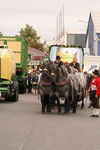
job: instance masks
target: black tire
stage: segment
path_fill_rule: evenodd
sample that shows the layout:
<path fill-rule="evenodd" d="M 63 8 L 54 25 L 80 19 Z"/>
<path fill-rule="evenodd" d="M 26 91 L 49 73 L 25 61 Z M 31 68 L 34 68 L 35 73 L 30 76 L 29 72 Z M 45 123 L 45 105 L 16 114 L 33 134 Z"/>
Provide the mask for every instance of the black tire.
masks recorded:
<path fill-rule="evenodd" d="M 5 101 L 8 102 L 14 102 L 18 101 L 19 97 L 19 85 L 17 81 L 14 81 L 13 85 L 12 86 L 12 90 L 11 88 L 12 92 L 11 90 L 11 96 L 7 97 L 5 97 Z"/>
<path fill-rule="evenodd" d="M 18 101 L 19 97 L 19 85 L 17 81 L 14 81 L 13 86 L 14 91 L 10 99 L 12 99 L 10 100 L 14 102 Z"/>
<path fill-rule="evenodd" d="M 7 97 L 5 97 L 5 101 L 8 102 L 12 101 L 11 100 L 11 98 Z"/>

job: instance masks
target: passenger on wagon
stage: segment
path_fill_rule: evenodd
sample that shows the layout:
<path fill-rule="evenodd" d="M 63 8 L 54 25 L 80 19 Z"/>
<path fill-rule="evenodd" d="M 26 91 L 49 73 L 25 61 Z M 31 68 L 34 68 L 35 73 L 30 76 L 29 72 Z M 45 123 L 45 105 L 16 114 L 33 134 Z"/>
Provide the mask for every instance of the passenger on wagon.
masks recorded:
<path fill-rule="evenodd" d="M 73 60 L 69 65 L 71 66 L 79 72 L 81 72 L 80 65 L 78 62 L 78 60 L 75 56 L 73 59 Z"/>

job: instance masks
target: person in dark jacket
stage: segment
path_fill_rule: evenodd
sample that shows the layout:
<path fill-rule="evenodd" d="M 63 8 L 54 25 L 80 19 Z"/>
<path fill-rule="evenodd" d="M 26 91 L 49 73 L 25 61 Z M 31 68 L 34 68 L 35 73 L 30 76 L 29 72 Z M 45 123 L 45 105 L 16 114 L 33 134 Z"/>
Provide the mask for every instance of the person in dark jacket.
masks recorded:
<path fill-rule="evenodd" d="M 38 84 L 37 86 L 38 82 L 38 74 L 36 70 L 34 71 L 33 71 L 32 75 L 31 79 L 32 77 L 32 93 L 36 95 L 37 93 L 38 95 Z"/>
<path fill-rule="evenodd" d="M 86 94 L 89 95 L 89 100 L 90 100 L 88 108 L 94 107 L 92 105 L 92 98 L 90 90 L 91 81 L 92 81 L 94 77 L 92 73 L 87 73 L 86 82 Z"/>
<path fill-rule="evenodd" d="M 28 75 L 27 84 L 28 93 L 32 93 L 32 88 L 31 77 L 31 73 L 29 71 Z"/>
<path fill-rule="evenodd" d="M 78 62 L 77 58 L 75 57 L 74 56 L 73 60 L 69 65 L 71 66 L 79 72 L 81 72 L 80 65 Z"/>

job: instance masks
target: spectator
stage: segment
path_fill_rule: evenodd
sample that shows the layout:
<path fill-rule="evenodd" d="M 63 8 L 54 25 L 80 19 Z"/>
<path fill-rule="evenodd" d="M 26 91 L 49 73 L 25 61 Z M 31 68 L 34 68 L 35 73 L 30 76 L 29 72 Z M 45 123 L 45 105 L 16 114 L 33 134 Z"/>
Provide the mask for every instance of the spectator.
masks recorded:
<path fill-rule="evenodd" d="M 32 93 L 32 86 L 31 79 L 32 69 L 29 65 L 28 72 L 27 85 L 28 93 Z"/>
<path fill-rule="evenodd" d="M 38 75 L 36 71 L 37 70 L 33 71 L 32 76 L 32 80 L 31 78 L 32 82 L 32 87 L 33 91 L 32 89 L 33 94 L 36 94 L 34 95 L 38 94 L 38 84 L 37 86 L 38 82 L 37 84 L 38 80 Z"/>
<path fill-rule="evenodd" d="M 32 89 L 31 76 L 31 72 L 28 72 L 28 74 L 27 85 L 28 93 L 32 93 Z"/>
<path fill-rule="evenodd" d="M 99 70 L 95 70 L 93 73 L 94 77 L 91 83 L 91 88 L 90 86 L 91 90 L 91 94 L 89 95 L 91 95 L 93 110 L 93 115 L 89 116 L 92 117 L 96 117 L 94 118 L 99 117 L 99 105 L 100 91 L 100 79 Z"/>
<path fill-rule="evenodd" d="M 92 73 L 88 72 L 86 78 L 86 95 L 89 96 L 89 100 L 90 100 L 88 108 L 91 108 L 92 106 L 92 100 L 91 97 L 92 99 L 91 94 L 90 88 L 91 82 L 93 80 L 94 76 Z"/>

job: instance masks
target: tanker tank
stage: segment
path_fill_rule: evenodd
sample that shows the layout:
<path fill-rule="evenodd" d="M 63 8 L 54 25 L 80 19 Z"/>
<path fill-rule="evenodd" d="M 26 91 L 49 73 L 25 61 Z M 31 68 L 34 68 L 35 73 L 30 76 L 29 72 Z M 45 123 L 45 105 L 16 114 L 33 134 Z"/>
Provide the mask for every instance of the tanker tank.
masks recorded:
<path fill-rule="evenodd" d="M 15 74 L 15 68 L 16 70 L 14 58 L 12 51 L 9 49 L 8 49 L 6 45 L 0 45 L 0 78 L 2 79 L 11 80 L 13 74 Z"/>

